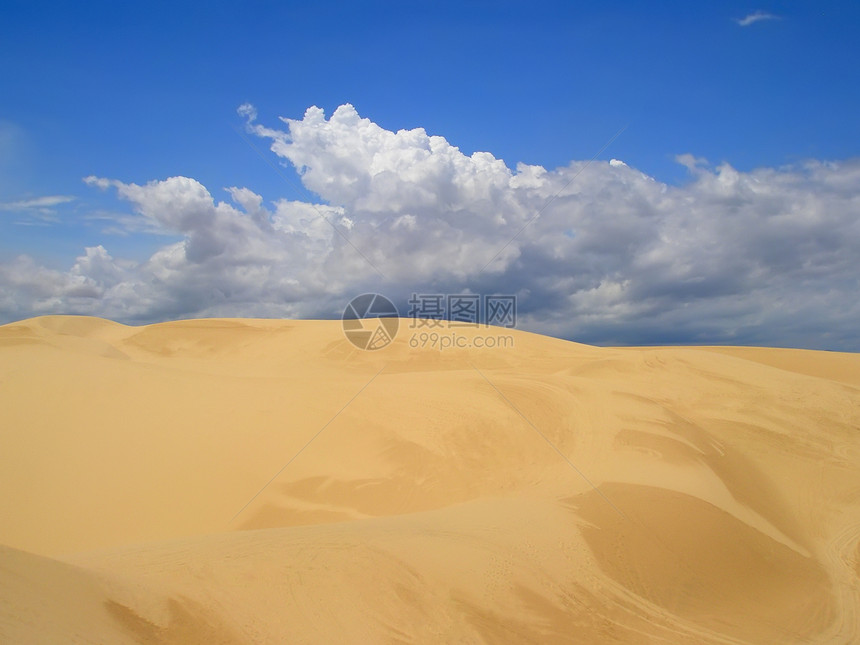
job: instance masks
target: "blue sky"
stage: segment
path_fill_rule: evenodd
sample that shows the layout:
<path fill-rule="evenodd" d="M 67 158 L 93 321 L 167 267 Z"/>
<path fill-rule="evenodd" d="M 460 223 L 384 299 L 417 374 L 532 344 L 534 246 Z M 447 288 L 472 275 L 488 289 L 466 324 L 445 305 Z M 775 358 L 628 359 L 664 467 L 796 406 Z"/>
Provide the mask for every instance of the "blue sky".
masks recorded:
<path fill-rule="evenodd" d="M 236 111 L 241 104 L 253 104 L 259 127 L 286 129 L 278 116 L 301 121 L 310 106 L 322 107 L 327 118 L 344 103 L 385 132 L 423 128 L 427 135 L 439 136 L 466 155 L 487 151 L 516 174 L 520 162 L 552 171 L 590 160 L 619 129 L 626 128 L 597 159 L 606 169 L 612 157 L 672 190 L 691 190 L 683 199 L 715 205 L 713 194 L 706 198 L 698 167 L 714 179 L 724 163 L 754 183 L 756 168 L 786 173 L 796 188 L 820 197 L 823 185 L 851 185 L 860 136 L 859 6 L 855 3 L 416 2 L 332 3 L 6 2 L 0 6 L 0 262 L 6 263 L 2 319 L 49 312 L 96 313 L 138 323 L 168 317 L 245 313 L 248 301 L 228 297 L 215 309 L 200 302 L 139 309 L 112 306 L 119 292 L 145 280 L 140 267 L 166 246 L 188 242 L 190 232 L 143 203 L 81 180 L 93 176 L 139 186 L 181 175 L 206 187 L 216 203 L 232 199 L 223 189 L 238 186 L 261 196 L 276 220 L 274 202 L 281 199 L 340 207 L 360 237 L 364 211 L 358 196 L 324 189 L 291 169 L 299 158 L 331 168 L 318 154 L 347 154 L 340 148 L 272 153 L 275 137 L 256 131 Z M 665 320 L 635 306 L 590 328 L 546 321 L 575 316 L 569 298 L 609 283 L 625 284 L 627 267 L 606 267 L 589 282 L 555 290 L 541 283 L 542 261 L 527 260 L 547 249 L 536 235 L 520 244 L 509 268 L 520 275 L 525 310 L 534 329 L 595 342 L 753 342 L 860 349 L 844 320 L 852 310 L 810 331 L 811 311 L 798 328 L 786 313 L 782 332 L 765 311 L 732 326 Z M 255 295 L 287 305 L 247 313 L 325 315 L 358 284 L 343 284 L 311 302 L 310 296 L 265 289 Z M 429 270 L 414 276 L 413 289 L 471 289 L 495 287 L 466 267 L 448 276 Z M 110 282 L 73 268 L 87 248 L 101 247 L 128 272 Z M 798 230 L 795 237 L 760 233 L 771 245 L 749 253 L 796 254 L 804 239 Z M 45 272 L 47 284 L 20 286 L 21 255 Z M 87 303 L 69 296 L 68 274 L 94 283 Z M 852 240 L 852 194 L 844 194 L 839 237 Z M 710 264 L 687 275 L 689 285 L 708 284 L 723 275 Z M 841 164 L 827 179 L 803 168 L 809 160 Z M 856 283 L 841 273 L 834 280 L 842 300 L 856 296 Z M 417 213 L 427 222 L 438 215 L 407 204 L 385 222 Z M 818 223 L 824 228 L 803 230 L 821 243 L 836 223 Z M 819 272 L 794 277 L 803 283 L 820 277 L 820 256 L 804 260 Z M 705 291 L 664 306 L 679 307 L 712 297 Z M 707 161 L 687 168 L 675 159 L 684 153 Z M 457 230 L 471 240 L 484 232 L 478 225 Z M 407 293 L 409 284 L 369 285 Z M 455 208 L 476 214 L 471 197 Z M 210 266 L 209 277 L 216 283 L 223 267 Z M 761 218 L 774 216 L 759 200 Z M 415 170 L 396 165 L 403 177 Z"/>

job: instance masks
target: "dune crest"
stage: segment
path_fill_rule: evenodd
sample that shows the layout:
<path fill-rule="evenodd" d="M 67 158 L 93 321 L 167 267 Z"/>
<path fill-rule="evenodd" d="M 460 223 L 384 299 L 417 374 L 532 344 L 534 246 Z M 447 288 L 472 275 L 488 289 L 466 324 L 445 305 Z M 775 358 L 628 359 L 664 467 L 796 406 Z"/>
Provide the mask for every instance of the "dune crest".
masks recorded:
<path fill-rule="evenodd" d="M 188 320 L 134 328 L 95 318 L 51 316 L 0 326 L 0 545 L 0 642 L 214 642 L 817 643 L 860 641 L 860 355 L 756 348 L 598 348 L 503 328 L 459 328 L 462 337 L 509 335 L 510 347 L 437 350 L 410 346 L 406 319 L 392 345 L 376 352 L 360 352 L 345 339 L 339 321 Z"/>

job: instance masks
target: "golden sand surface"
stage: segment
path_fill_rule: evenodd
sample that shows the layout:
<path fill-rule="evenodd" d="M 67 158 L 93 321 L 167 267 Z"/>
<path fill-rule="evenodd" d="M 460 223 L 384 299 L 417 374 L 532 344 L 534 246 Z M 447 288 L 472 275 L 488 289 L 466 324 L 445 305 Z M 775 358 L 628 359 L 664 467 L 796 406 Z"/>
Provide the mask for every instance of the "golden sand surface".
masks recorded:
<path fill-rule="evenodd" d="M 514 346 L 440 350 L 410 347 L 406 319 L 395 342 L 380 351 L 359 351 L 345 339 L 339 321 L 193 320 L 132 327 L 94 318 L 51 315 L 0 327 L 0 643 L 858 643 L 860 635 L 860 355 L 785 349 L 709 347 L 598 348 L 514 330 L 459 327 L 458 336 L 509 335 Z"/>

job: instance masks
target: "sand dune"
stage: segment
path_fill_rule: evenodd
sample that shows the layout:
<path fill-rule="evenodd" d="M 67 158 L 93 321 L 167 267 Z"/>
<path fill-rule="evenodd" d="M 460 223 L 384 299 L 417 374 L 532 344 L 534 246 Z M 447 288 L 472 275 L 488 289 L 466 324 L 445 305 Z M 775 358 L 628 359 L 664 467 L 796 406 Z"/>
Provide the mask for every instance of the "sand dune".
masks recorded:
<path fill-rule="evenodd" d="M 457 335 L 510 335 L 514 347 L 438 351 L 410 347 L 406 328 L 389 348 L 360 352 L 345 340 L 338 321 L 202 320 L 133 327 L 86 317 L 42 317 L 0 327 L 0 642 L 331 643 L 860 643 L 860 355 L 754 348 L 596 348 L 512 330 L 458 328 Z"/>

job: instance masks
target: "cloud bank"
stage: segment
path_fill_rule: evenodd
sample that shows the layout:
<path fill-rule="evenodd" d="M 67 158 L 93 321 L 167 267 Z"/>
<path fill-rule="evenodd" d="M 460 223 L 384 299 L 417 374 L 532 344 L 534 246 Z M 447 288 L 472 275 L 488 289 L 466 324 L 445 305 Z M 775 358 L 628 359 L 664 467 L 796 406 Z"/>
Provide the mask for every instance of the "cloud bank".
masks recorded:
<path fill-rule="evenodd" d="M 486 151 L 467 155 L 440 136 L 428 135 L 423 129 L 388 131 L 343 104 L 328 119 L 320 108 L 309 108 L 302 119 L 283 118 L 278 128 L 260 125 L 252 105 L 239 107 L 250 132 L 265 141 L 273 154 L 298 169 L 302 183 L 325 203 L 315 204 L 279 198 L 270 202 L 246 188 L 230 187 L 217 198 L 194 178 L 176 177 L 139 184 L 98 177 L 85 178 L 92 188 L 112 191 L 133 208 L 136 229 L 160 229 L 181 237 L 140 263 L 113 257 L 103 245 L 85 249 L 68 272 L 48 269 L 26 255 L 0 266 L 0 314 L 6 320 L 46 313 L 85 313 L 136 323 L 184 317 L 229 316 L 335 317 L 358 292 L 378 291 L 394 299 L 405 315 L 410 293 L 496 293 L 518 295 L 519 327 L 591 343 L 737 343 L 859 350 L 860 161 L 808 162 L 794 166 L 741 172 L 724 163 L 714 167 L 689 153 L 677 158 L 691 173 L 684 186 L 668 186 L 618 160 L 572 163 L 554 170 L 522 164 L 513 169 Z"/>

